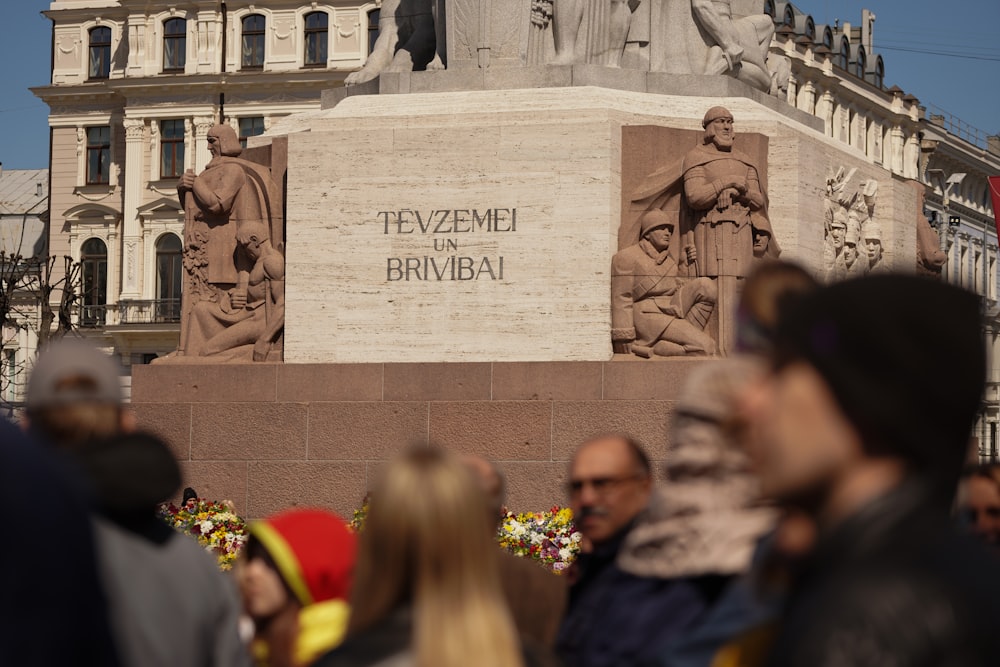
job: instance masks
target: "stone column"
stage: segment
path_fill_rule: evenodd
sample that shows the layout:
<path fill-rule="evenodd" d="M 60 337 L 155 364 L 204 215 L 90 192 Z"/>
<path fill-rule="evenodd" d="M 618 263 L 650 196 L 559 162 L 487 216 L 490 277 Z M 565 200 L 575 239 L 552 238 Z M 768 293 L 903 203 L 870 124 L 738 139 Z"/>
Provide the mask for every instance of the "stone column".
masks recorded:
<path fill-rule="evenodd" d="M 142 197 L 145 120 L 136 118 L 125 118 L 123 122 L 126 135 L 126 153 L 124 163 L 125 182 L 124 187 L 124 203 L 122 221 L 122 236 L 124 244 L 123 270 L 121 276 L 121 299 L 140 299 L 136 250 L 141 233 L 138 211 Z M 116 284 L 117 275 L 111 272 L 111 250 L 109 246 L 109 285 Z"/>
<path fill-rule="evenodd" d="M 904 133 L 901 126 L 897 125 L 892 128 L 890 136 L 890 161 L 888 166 L 892 172 L 898 175 L 902 175 L 903 167 Z"/>
<path fill-rule="evenodd" d="M 194 143 L 191 149 L 194 155 L 194 169 L 196 174 L 202 172 L 211 158 L 207 145 L 207 135 L 209 131 L 215 124 L 215 119 L 211 116 L 198 116 L 194 118 Z"/>

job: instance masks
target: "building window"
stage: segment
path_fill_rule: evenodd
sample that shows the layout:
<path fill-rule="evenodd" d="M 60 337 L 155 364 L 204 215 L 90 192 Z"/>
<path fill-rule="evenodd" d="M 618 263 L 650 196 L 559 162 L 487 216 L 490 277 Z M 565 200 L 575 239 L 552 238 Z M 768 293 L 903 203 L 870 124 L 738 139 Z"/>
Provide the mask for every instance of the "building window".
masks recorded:
<path fill-rule="evenodd" d="M 87 128 L 87 142 L 86 153 L 87 157 L 86 170 L 86 184 L 90 185 L 97 184 L 109 184 L 110 152 L 110 126 Z"/>
<path fill-rule="evenodd" d="M 109 27 L 94 27 L 89 32 L 89 62 L 88 75 L 90 79 L 104 79 L 109 78 L 111 50 L 111 31 Z"/>
<path fill-rule="evenodd" d="M 180 240 L 175 234 L 165 234 L 156 242 L 156 262 L 157 302 L 155 307 L 154 322 L 177 322 L 180 318 L 182 266 L 182 245 Z"/>
<path fill-rule="evenodd" d="M 823 40 L 823 44 L 832 54 L 833 40 L 833 34 L 832 30 L 828 26 L 824 30 Z"/>
<path fill-rule="evenodd" d="M 312 12 L 304 16 L 305 26 L 305 48 L 304 61 L 305 65 L 316 66 L 325 65 L 327 60 L 328 16 L 326 12 Z"/>
<path fill-rule="evenodd" d="M 164 22 L 163 65 L 163 71 L 182 71 L 186 63 L 186 20 L 178 18 L 172 18 Z"/>
<path fill-rule="evenodd" d="M 775 9 L 774 0 L 766 0 L 764 6 L 764 13 L 774 18 L 775 14 Z"/>
<path fill-rule="evenodd" d="M 884 63 L 879 55 L 877 58 L 874 73 L 873 84 L 880 89 L 884 87 Z"/>
<path fill-rule="evenodd" d="M 244 149 L 247 147 L 247 137 L 262 135 L 265 129 L 264 124 L 264 118 L 261 116 L 245 117 L 239 119 L 239 140 Z"/>
<path fill-rule="evenodd" d="M 848 66 L 850 54 L 850 49 L 849 42 L 845 37 L 842 40 L 837 62 L 837 66 L 846 70 Z"/>
<path fill-rule="evenodd" d="M 101 239 L 91 238 L 84 243 L 81 249 L 82 279 L 82 311 L 80 321 L 81 326 L 103 326 L 105 322 L 107 282 L 107 246 Z"/>
<path fill-rule="evenodd" d="M 241 66 L 245 69 L 258 69 L 263 67 L 265 50 L 265 16 L 253 14 L 242 19 Z"/>
<path fill-rule="evenodd" d="M 816 39 L 816 29 L 814 21 L 811 17 L 807 17 L 805 28 L 805 36 L 807 37 L 810 44 L 814 43 Z"/>
<path fill-rule="evenodd" d="M 786 5 L 786 7 L 783 18 L 783 25 L 787 26 L 791 28 L 794 27 L 794 11 L 790 5 Z"/>
<path fill-rule="evenodd" d="M 160 134 L 161 178 L 177 178 L 184 172 L 184 143 L 185 129 L 183 120 L 162 120 L 160 124 Z"/>
<path fill-rule="evenodd" d="M 859 46 L 855 66 L 855 74 L 858 78 L 863 79 L 865 78 L 865 74 L 867 67 L 867 61 L 865 52 L 863 46 Z"/>
<path fill-rule="evenodd" d="M 377 8 L 369 11 L 367 15 L 368 19 L 368 54 L 372 53 L 374 49 L 374 45 L 380 33 L 380 16 L 381 10 Z"/>

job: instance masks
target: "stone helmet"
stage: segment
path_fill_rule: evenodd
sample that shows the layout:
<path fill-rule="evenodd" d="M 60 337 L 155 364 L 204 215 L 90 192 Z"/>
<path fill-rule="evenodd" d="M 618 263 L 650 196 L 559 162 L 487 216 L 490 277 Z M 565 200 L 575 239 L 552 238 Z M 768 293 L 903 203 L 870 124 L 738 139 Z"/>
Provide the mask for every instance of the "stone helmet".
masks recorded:
<path fill-rule="evenodd" d="M 208 137 L 215 137 L 219 139 L 220 149 L 220 155 L 228 157 L 237 157 L 241 154 L 243 150 L 238 137 L 234 129 L 230 126 L 226 124 L 216 124 L 208 132 Z"/>
<path fill-rule="evenodd" d="M 881 243 L 882 239 L 881 230 L 877 224 L 870 223 L 863 226 L 863 236 L 865 240 L 875 240 Z"/>
<path fill-rule="evenodd" d="M 853 225 L 849 225 L 846 231 L 844 240 L 845 244 L 857 245 L 860 239 L 860 230 L 858 226 Z"/>
<path fill-rule="evenodd" d="M 709 109 L 704 116 L 702 123 L 703 128 L 707 128 L 709 124 L 715 120 L 722 118 L 727 118 L 731 120 L 733 119 L 732 113 L 724 107 L 720 106 L 714 106 Z"/>
<path fill-rule="evenodd" d="M 640 220 L 640 236 L 644 237 L 647 233 L 653 229 L 665 226 L 669 226 L 675 228 L 675 221 L 666 213 L 660 209 L 653 209 L 643 214 Z"/>

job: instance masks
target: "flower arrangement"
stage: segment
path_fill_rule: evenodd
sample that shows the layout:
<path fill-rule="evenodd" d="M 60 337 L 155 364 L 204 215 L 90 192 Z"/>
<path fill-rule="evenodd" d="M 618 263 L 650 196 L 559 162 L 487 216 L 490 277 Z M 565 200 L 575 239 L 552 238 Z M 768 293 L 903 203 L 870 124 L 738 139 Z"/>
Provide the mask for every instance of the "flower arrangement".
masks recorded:
<path fill-rule="evenodd" d="M 362 503 L 362 506 L 354 511 L 352 518 L 348 525 L 354 532 L 359 533 L 363 530 L 369 509 L 370 503 L 370 495 L 366 495 Z"/>
<path fill-rule="evenodd" d="M 576 558 L 580 550 L 582 535 L 574 527 L 572 509 L 553 507 L 548 512 L 522 513 L 505 512 L 498 534 L 500 545 L 517 556 L 532 558 L 557 573 L 564 571 Z"/>
<path fill-rule="evenodd" d="M 234 512 L 231 503 L 211 501 L 195 497 L 178 507 L 171 503 L 161 505 L 159 515 L 168 525 L 185 534 L 193 537 L 209 552 L 216 556 L 220 570 L 230 570 L 248 538 L 245 521 Z"/>

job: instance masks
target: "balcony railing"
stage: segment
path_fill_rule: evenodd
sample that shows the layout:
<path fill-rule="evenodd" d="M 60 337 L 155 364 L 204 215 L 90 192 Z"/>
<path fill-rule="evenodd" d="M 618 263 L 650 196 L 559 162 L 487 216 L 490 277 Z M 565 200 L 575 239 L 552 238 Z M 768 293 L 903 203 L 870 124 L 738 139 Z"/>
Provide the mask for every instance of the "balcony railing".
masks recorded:
<path fill-rule="evenodd" d="M 180 323 L 181 305 L 180 299 L 162 299 L 160 300 L 123 300 L 118 303 L 120 324 L 163 323 Z"/>
<path fill-rule="evenodd" d="M 108 319 L 108 305 L 85 305 L 80 307 L 79 316 L 79 326 L 83 328 L 98 328 L 106 326 Z"/>

